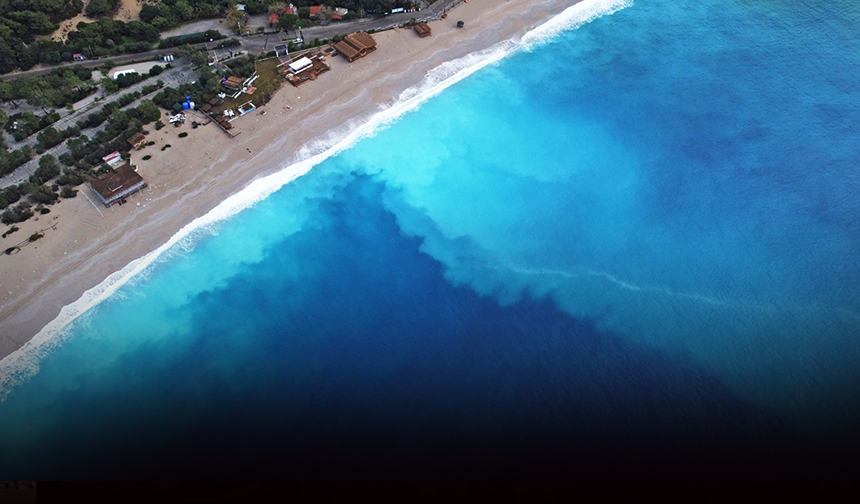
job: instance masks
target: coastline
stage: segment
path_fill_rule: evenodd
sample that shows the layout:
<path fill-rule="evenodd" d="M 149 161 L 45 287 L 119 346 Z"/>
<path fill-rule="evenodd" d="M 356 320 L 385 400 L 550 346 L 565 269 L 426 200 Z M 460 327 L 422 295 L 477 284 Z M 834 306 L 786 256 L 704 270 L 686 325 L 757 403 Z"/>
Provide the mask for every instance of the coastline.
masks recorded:
<path fill-rule="evenodd" d="M 379 50 L 351 64 L 338 57 L 329 59 L 332 69 L 315 81 L 295 89 L 286 82 L 269 103 L 235 123 L 239 135 L 232 140 L 212 123 L 192 130 L 189 126 L 153 131 L 149 138 L 157 142 L 132 156 L 150 186 L 129 199 L 129 204 L 106 208 L 94 202 L 89 188 L 81 187 L 79 196 L 52 207 L 52 212 L 18 225 L 21 229 L 3 240 L 4 250 L 42 229 L 46 236 L 10 256 L 3 256 L 0 271 L 0 358 L 9 363 L 7 357 L 58 321 L 61 309 L 79 301 L 90 290 L 172 241 L 180 230 L 263 177 L 277 174 L 286 182 L 301 175 L 315 164 L 306 158 L 318 153 L 400 99 L 402 93 L 423 83 L 428 73 L 442 65 L 522 36 L 578 2 L 574 0 L 510 0 L 497 4 L 489 0 L 472 0 L 458 5 L 448 17 L 431 23 L 432 37 L 419 38 L 411 28 L 396 29 L 374 34 Z M 465 21 L 465 28 L 455 27 L 458 20 Z M 0 375 L 0 389 L 8 380 Z M 177 138 L 182 131 L 190 133 L 186 138 Z M 140 160 L 143 155 L 152 155 L 149 161 Z M 172 148 L 160 150 L 168 142 Z"/>

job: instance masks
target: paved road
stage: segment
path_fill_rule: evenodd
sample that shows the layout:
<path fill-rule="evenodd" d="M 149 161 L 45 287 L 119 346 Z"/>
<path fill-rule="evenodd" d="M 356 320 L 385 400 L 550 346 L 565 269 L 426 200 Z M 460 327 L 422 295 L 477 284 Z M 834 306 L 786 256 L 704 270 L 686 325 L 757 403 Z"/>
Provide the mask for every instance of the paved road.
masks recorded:
<path fill-rule="evenodd" d="M 317 26 L 304 28 L 288 35 L 293 38 L 303 35 L 305 40 L 322 39 L 329 39 L 334 36 L 356 31 L 377 30 L 409 22 L 412 18 L 426 19 L 440 15 L 443 11 L 464 0 L 437 0 L 434 4 L 420 11 L 409 13 L 401 13 L 373 18 L 361 19 L 354 21 L 332 23 L 326 26 Z M 66 63 L 61 65 L 8 74 L 0 75 L 0 80 L 7 81 L 26 76 L 47 74 L 57 68 L 97 67 L 109 62 L 116 64 L 155 59 L 162 55 L 174 53 L 176 48 L 168 48 L 140 53 L 106 57 L 100 59 Z M 243 49 L 253 54 L 270 50 L 280 42 L 276 33 L 268 35 L 256 35 L 240 38 L 243 44 Z M 208 29 L 217 29 L 223 33 L 227 30 L 226 25 L 215 20 L 204 20 L 191 23 L 165 33 L 166 36 L 204 31 Z M 194 46 L 207 48 L 219 41 L 194 44 Z M 253 20 L 261 16 L 253 16 Z"/>

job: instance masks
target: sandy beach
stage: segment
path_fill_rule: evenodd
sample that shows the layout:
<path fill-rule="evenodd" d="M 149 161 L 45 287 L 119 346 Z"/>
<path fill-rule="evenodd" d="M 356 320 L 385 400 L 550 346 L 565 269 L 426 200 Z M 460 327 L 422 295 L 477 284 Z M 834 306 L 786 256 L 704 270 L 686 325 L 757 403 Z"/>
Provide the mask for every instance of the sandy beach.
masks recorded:
<path fill-rule="evenodd" d="M 192 129 L 190 122 L 178 128 L 169 126 L 148 136 L 156 144 L 132 153 L 132 158 L 149 187 L 129 198 L 126 205 L 104 208 L 87 186 L 81 186 L 77 197 L 52 206 L 50 213 L 17 225 L 20 230 L 0 240 L 3 250 L 25 241 L 32 233 L 41 232 L 45 235 L 11 255 L 0 256 L 0 358 L 18 350 L 60 313 L 61 308 L 80 298 L 82 294 L 134 260 L 160 247 L 176 232 L 258 178 L 283 169 L 297 160 L 301 148 L 369 118 L 383 106 L 394 103 L 403 91 L 420 83 L 428 72 L 443 63 L 491 47 L 498 42 L 519 36 L 578 2 L 574 0 L 473 0 L 458 4 L 445 19 L 431 21 L 432 35 L 422 39 L 409 27 L 374 34 L 378 50 L 350 64 L 340 57 L 327 58 L 332 70 L 297 89 L 286 82 L 269 103 L 233 123 L 238 136 L 231 138 L 214 123 Z M 466 24 L 462 29 L 455 26 L 460 19 Z M 188 137 L 178 138 L 180 132 L 188 132 Z"/>

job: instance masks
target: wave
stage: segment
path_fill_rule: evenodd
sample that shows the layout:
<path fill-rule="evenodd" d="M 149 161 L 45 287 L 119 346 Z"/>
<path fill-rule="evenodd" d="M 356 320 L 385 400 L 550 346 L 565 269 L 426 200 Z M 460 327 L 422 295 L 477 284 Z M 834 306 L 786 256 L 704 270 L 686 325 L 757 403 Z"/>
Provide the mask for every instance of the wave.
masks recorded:
<path fill-rule="evenodd" d="M 59 315 L 50 322 L 20 349 L 0 360 L 0 402 L 4 401 L 12 388 L 27 381 L 38 372 L 41 360 L 69 337 L 71 323 L 96 306 L 116 293 L 118 289 L 133 279 L 145 277 L 152 266 L 173 257 L 172 253 L 191 250 L 197 238 L 213 230 L 216 224 L 258 203 L 288 183 L 305 174 L 315 166 L 349 148 L 364 138 L 373 136 L 425 102 L 479 70 L 496 63 L 516 51 L 526 50 L 555 36 L 564 31 L 577 28 L 600 17 L 632 5 L 633 0 L 584 0 L 572 6 L 543 24 L 529 31 L 518 39 L 506 40 L 491 47 L 439 65 L 427 74 L 420 84 L 404 91 L 392 105 L 383 107 L 368 120 L 351 124 L 346 129 L 331 132 L 328 137 L 303 147 L 297 154 L 297 161 L 278 172 L 255 180 L 235 194 L 227 198 L 211 211 L 186 225 L 161 246 L 109 276 L 98 285 L 88 290 L 76 301 L 62 308 Z"/>

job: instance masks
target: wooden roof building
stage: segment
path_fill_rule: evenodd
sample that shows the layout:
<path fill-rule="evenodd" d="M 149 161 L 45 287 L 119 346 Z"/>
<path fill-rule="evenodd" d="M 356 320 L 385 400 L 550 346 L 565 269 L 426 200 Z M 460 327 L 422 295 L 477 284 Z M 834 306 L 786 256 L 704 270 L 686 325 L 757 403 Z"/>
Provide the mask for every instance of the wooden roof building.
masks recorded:
<path fill-rule="evenodd" d="M 91 179 L 88 184 L 96 194 L 104 205 L 108 207 L 117 202 L 122 203 L 124 198 L 142 189 L 147 185 L 143 179 L 137 172 L 136 167 L 127 162 L 126 163 L 111 171 L 102 175 L 96 179 Z"/>
<path fill-rule="evenodd" d="M 146 137 L 141 133 L 137 133 L 131 137 L 126 140 L 133 148 L 138 149 L 142 147 L 146 144 Z"/>
<path fill-rule="evenodd" d="M 238 90 L 242 86 L 244 79 L 238 76 L 231 76 L 221 81 L 223 86 L 227 88 L 234 90 Z"/>
<path fill-rule="evenodd" d="M 416 33 L 421 37 L 426 37 L 431 35 L 431 29 L 426 22 L 422 22 L 414 25 L 413 27 Z"/>
<path fill-rule="evenodd" d="M 348 35 L 342 40 L 334 44 L 333 47 L 350 62 L 352 62 L 361 57 L 363 57 L 376 49 L 376 42 L 367 32 L 357 32 Z"/>

